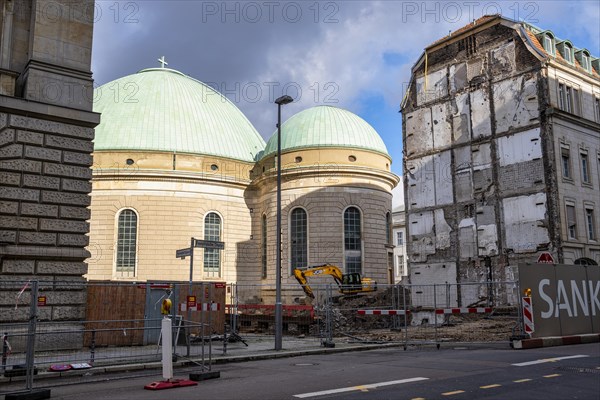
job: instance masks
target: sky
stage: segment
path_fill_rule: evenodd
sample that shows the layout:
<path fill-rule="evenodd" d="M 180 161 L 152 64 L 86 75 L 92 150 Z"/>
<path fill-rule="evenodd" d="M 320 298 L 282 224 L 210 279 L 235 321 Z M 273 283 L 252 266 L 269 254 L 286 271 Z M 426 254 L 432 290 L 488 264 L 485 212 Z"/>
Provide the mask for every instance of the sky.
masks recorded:
<path fill-rule="evenodd" d="M 399 107 L 410 79 L 410 70 L 427 45 L 483 15 L 499 13 L 513 20 L 521 20 L 552 31 L 558 38 L 570 40 L 576 47 L 588 49 L 594 57 L 600 57 L 600 1 L 430 1 L 276 1 L 211 1 L 189 0 L 182 1 L 140 0 L 132 1 L 96 0 L 92 68 L 96 87 L 143 69 L 160 66 L 157 59 L 164 56 L 168 66 L 212 86 L 233 101 L 266 140 L 274 133 L 277 115 L 273 100 L 283 94 L 293 96 L 295 102 L 283 107 L 283 120 L 304 109 L 318 105 L 332 105 L 350 110 L 369 122 L 382 137 L 393 160 L 392 172 L 402 175 L 402 128 Z"/>

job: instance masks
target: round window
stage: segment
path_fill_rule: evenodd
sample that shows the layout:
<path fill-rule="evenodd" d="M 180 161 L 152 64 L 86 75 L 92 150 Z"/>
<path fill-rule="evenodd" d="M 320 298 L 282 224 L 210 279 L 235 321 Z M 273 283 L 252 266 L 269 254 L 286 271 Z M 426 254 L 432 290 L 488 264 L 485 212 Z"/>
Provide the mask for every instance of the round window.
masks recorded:
<path fill-rule="evenodd" d="M 211 168 L 212 171 L 217 171 L 219 168 L 216 164 L 212 164 L 210 168 Z"/>
<path fill-rule="evenodd" d="M 350 162 L 354 162 L 358 159 L 353 155 L 350 155 L 348 158 Z"/>
<path fill-rule="evenodd" d="M 132 159 L 127 159 L 126 162 L 127 165 L 131 165 L 134 164 L 134 160 Z"/>
<path fill-rule="evenodd" d="M 295 158 L 295 162 L 298 163 L 302 162 L 302 157 L 299 156 Z"/>

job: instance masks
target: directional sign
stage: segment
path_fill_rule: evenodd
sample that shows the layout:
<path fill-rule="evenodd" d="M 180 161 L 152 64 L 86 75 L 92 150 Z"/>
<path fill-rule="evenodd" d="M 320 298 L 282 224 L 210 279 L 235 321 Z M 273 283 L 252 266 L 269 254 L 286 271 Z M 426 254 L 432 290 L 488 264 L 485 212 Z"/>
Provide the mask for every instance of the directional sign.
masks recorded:
<path fill-rule="evenodd" d="M 192 249 L 190 248 L 186 248 L 182 249 L 176 250 L 176 257 L 179 258 L 184 258 L 191 255 L 192 251 Z"/>
<path fill-rule="evenodd" d="M 196 239 L 195 242 L 195 247 L 203 248 L 208 249 L 214 249 L 223 250 L 224 248 L 225 243 L 220 241 L 216 241 L 200 240 Z"/>

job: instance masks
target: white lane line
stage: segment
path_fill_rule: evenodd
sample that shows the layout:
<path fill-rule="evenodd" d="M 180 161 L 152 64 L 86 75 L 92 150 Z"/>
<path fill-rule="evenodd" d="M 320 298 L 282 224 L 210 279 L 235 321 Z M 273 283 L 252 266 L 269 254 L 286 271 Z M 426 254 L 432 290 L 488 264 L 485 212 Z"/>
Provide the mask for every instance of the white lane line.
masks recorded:
<path fill-rule="evenodd" d="M 430 378 L 420 377 L 391 381 L 350 387 L 307 393 L 299 394 L 292 396 L 299 398 L 307 398 L 347 392 L 354 391 L 362 391 L 370 389 L 374 389 L 380 387 L 414 382 L 426 380 Z"/>
<path fill-rule="evenodd" d="M 589 357 L 589 355 L 573 355 L 575 356 L 555 357 L 557 358 L 542 359 L 533 361 L 511 364 L 514 366 L 527 366 L 537 364 L 552 362 L 569 359 L 582 358 Z"/>

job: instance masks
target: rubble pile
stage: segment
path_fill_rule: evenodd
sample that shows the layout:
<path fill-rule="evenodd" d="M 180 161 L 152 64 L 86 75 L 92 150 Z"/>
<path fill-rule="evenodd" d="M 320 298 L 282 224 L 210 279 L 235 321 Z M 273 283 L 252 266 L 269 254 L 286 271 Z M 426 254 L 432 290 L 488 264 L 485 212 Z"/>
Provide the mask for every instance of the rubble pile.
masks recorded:
<path fill-rule="evenodd" d="M 358 315 L 358 310 L 375 309 L 390 309 L 391 305 L 399 304 L 394 308 L 404 308 L 404 303 L 403 292 L 398 292 L 397 288 L 391 287 L 387 289 L 368 294 L 339 296 L 333 299 L 332 310 L 332 322 L 334 334 L 352 334 L 362 332 L 368 332 L 374 329 L 393 329 L 404 325 L 404 316 L 388 316 Z M 325 321 L 325 304 L 314 308 L 316 313 L 321 320 Z"/>
<path fill-rule="evenodd" d="M 358 309 L 403 309 L 409 300 L 409 292 L 399 293 L 394 287 L 366 295 L 338 297 L 332 306 L 333 335 L 337 337 L 345 337 L 349 340 L 367 342 L 424 341 L 434 341 L 437 335 L 437 340 L 441 342 L 485 342 L 506 341 L 512 336 L 517 320 L 516 315 L 500 315 L 462 314 L 448 316 L 442 321 L 438 321 L 437 328 L 433 320 L 423 324 L 415 326 L 411 325 L 411 314 L 405 322 L 404 316 L 373 315 L 358 315 Z M 324 321 L 325 317 L 325 305 L 315 309 L 317 315 Z M 403 296 L 407 296 L 405 304 Z"/>

